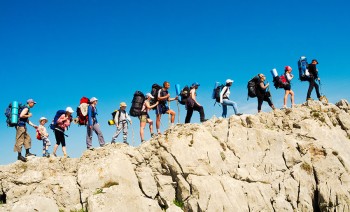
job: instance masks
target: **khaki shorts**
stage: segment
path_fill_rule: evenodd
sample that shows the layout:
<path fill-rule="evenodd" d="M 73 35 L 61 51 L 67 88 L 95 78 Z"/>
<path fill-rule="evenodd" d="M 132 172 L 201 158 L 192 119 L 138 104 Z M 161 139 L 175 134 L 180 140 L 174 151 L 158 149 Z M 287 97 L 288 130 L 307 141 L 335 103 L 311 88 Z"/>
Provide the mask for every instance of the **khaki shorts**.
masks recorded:
<path fill-rule="evenodd" d="M 145 123 L 149 122 L 147 120 L 149 119 L 149 115 L 147 114 L 139 116 L 140 123 L 141 122 L 147 122 Z"/>
<path fill-rule="evenodd" d="M 17 152 L 21 152 L 22 148 L 23 144 L 26 150 L 31 148 L 31 139 L 27 131 L 26 127 L 17 127 L 16 132 L 16 142 L 14 147 L 14 151 Z"/>

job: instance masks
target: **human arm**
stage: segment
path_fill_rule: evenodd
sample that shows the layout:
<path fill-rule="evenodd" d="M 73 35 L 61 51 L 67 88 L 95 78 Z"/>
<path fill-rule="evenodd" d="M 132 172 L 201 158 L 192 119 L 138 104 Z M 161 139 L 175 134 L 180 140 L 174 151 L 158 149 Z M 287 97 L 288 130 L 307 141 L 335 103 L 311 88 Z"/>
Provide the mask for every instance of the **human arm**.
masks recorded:
<path fill-rule="evenodd" d="M 92 127 L 93 123 L 92 116 L 92 107 L 90 104 L 88 107 L 88 115 L 87 113 L 88 119 L 88 124 L 87 122 L 88 126 L 88 127 Z"/>
<path fill-rule="evenodd" d="M 197 102 L 196 97 L 196 89 L 191 89 L 190 94 L 190 96 L 193 100 L 198 106 L 202 106 Z"/>
<path fill-rule="evenodd" d="M 269 84 L 268 82 L 265 86 L 263 81 L 262 80 L 259 85 L 262 89 L 266 89 L 269 85 Z"/>
<path fill-rule="evenodd" d="M 147 102 L 146 100 L 145 105 L 147 109 L 152 109 L 156 107 L 159 103 L 159 102 L 158 100 L 155 104 L 151 105 L 150 104 L 148 100 Z"/>
<path fill-rule="evenodd" d="M 227 90 L 228 89 L 226 85 L 221 91 L 220 94 L 220 103 L 223 103 L 223 97 Z"/>
<path fill-rule="evenodd" d="M 115 115 L 114 118 L 114 122 L 117 128 L 119 125 L 119 116 L 120 110 L 118 110 Z"/>
<path fill-rule="evenodd" d="M 130 117 L 127 112 L 125 112 L 126 118 L 129 122 L 132 126 L 132 121 Z"/>

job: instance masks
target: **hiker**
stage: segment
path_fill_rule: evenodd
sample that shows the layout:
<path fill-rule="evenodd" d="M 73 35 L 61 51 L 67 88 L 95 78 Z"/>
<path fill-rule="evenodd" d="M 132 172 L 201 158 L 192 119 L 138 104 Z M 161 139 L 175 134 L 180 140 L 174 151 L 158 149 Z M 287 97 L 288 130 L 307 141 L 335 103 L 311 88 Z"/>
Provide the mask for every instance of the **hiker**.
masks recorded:
<path fill-rule="evenodd" d="M 120 104 L 120 108 L 116 113 L 114 121 L 117 128 L 117 129 L 114 135 L 113 135 L 111 143 L 114 144 L 116 139 L 123 130 L 123 143 L 129 145 L 128 141 L 127 143 L 128 127 L 128 122 L 127 124 L 128 120 L 131 126 L 132 122 L 130 117 L 126 111 L 126 108 L 127 106 L 125 102 L 121 102 Z"/>
<path fill-rule="evenodd" d="M 176 113 L 168 107 L 167 102 L 178 100 L 178 96 L 177 96 L 174 98 L 170 98 L 170 94 L 169 94 L 168 90 L 170 87 L 170 83 L 166 81 L 163 84 L 163 88 L 159 89 L 158 94 L 158 99 L 159 103 L 156 109 L 156 124 L 157 134 L 161 134 L 160 130 L 161 116 L 161 115 L 166 113 L 170 115 L 171 117 L 171 123 L 173 126 L 174 122 Z"/>
<path fill-rule="evenodd" d="M 262 74 L 258 74 L 259 78 L 259 80 L 256 89 L 256 93 L 258 101 L 258 113 L 262 112 L 261 111 L 261 107 L 263 102 L 264 101 L 268 102 L 269 106 L 274 110 L 275 110 L 275 108 L 270 98 L 270 94 L 267 90 L 268 86 L 269 88 L 269 83 L 265 84 L 266 76 Z"/>
<path fill-rule="evenodd" d="M 226 84 L 223 88 L 220 93 L 220 103 L 221 103 L 223 108 L 222 117 L 225 118 L 226 118 L 227 114 L 227 106 L 232 106 L 234 110 L 235 114 L 235 115 L 239 116 L 243 114 L 238 112 L 237 103 L 232 101 L 229 99 L 230 91 L 230 87 L 232 86 L 233 80 L 229 79 L 226 80 Z"/>
<path fill-rule="evenodd" d="M 153 122 L 150 118 L 149 114 L 148 114 L 150 110 L 156 107 L 159 103 L 158 101 L 154 104 L 151 107 L 150 100 L 155 98 L 149 93 L 146 94 L 146 99 L 143 104 L 141 112 L 141 115 L 139 116 L 140 124 L 140 131 L 141 143 L 145 141 L 144 136 L 144 129 L 147 123 L 149 124 L 149 128 L 151 136 L 152 137 L 154 136 L 153 129 Z"/>
<path fill-rule="evenodd" d="M 314 87 L 315 87 L 316 92 L 317 96 L 318 99 L 321 100 L 321 96 L 319 90 L 319 86 L 316 81 L 316 80 L 320 81 L 320 79 L 318 76 L 318 70 L 316 67 L 316 66 L 318 63 L 319 62 L 315 59 L 313 59 L 311 63 L 311 64 L 308 65 L 309 76 L 308 80 L 309 82 L 309 86 L 306 99 L 307 101 L 309 100 L 313 100 L 311 97 L 311 93 Z"/>
<path fill-rule="evenodd" d="M 187 112 L 185 120 L 185 123 L 190 123 L 191 118 L 194 110 L 199 112 L 200 116 L 200 121 L 203 122 L 207 121 L 207 119 L 205 119 L 205 115 L 203 107 L 197 102 L 196 97 L 196 91 L 200 85 L 198 82 L 194 82 L 196 83 L 193 83 L 190 89 L 190 95 L 188 99 L 187 100 L 186 106 Z"/>
<path fill-rule="evenodd" d="M 47 118 L 43 117 L 42 116 L 39 120 L 40 125 L 39 125 L 37 130 L 39 134 L 41 139 L 43 142 L 43 157 L 49 157 L 50 155 L 48 151 L 48 149 L 51 144 L 49 138 L 48 140 L 49 134 L 47 132 L 45 125 L 48 121 Z"/>
<path fill-rule="evenodd" d="M 14 152 L 18 152 L 18 156 L 17 159 L 22 161 L 25 162 L 27 161 L 26 157 L 31 156 L 37 156 L 34 154 L 30 153 L 31 143 L 31 138 L 27 131 L 27 127 L 26 125 L 27 123 L 31 126 L 37 129 L 37 126 L 32 123 L 28 118 L 32 117 L 32 113 L 30 113 L 30 109 L 33 108 L 36 103 L 33 99 L 28 99 L 27 101 L 27 105 L 25 105 L 19 116 L 19 119 L 18 124 L 16 127 L 16 142 L 14 146 Z M 25 157 L 23 157 L 21 153 L 22 149 L 22 146 L 24 146 L 26 151 Z"/>
<path fill-rule="evenodd" d="M 284 86 L 285 93 L 284 98 L 284 102 L 283 109 L 286 109 L 287 107 L 287 103 L 288 95 L 290 95 L 291 103 L 291 107 L 293 107 L 295 106 L 294 99 L 294 93 L 291 88 L 291 83 L 290 83 L 294 76 L 291 74 L 292 70 L 293 69 L 289 66 L 285 66 L 285 72 L 284 74 L 286 78 L 288 83 Z"/>
<path fill-rule="evenodd" d="M 92 97 L 90 100 L 90 105 L 88 106 L 87 123 L 87 132 L 86 139 L 87 149 L 92 149 L 92 140 L 93 132 L 95 132 L 98 137 L 98 140 L 101 147 L 103 147 L 105 144 L 104 138 L 102 133 L 100 129 L 100 126 L 97 120 L 97 115 L 98 115 L 96 106 L 98 102 L 98 100 L 96 97 Z"/>
<path fill-rule="evenodd" d="M 54 132 L 56 140 L 56 143 L 54 147 L 53 154 L 56 158 L 57 157 L 56 153 L 57 149 L 60 144 L 62 145 L 62 150 L 65 158 L 70 156 L 67 156 L 65 138 L 65 134 L 63 133 L 67 130 L 71 123 L 72 119 L 72 113 L 74 112 L 72 108 L 71 107 L 67 107 L 65 111 L 67 111 L 59 117 L 57 121 L 57 126 L 55 126 Z"/>

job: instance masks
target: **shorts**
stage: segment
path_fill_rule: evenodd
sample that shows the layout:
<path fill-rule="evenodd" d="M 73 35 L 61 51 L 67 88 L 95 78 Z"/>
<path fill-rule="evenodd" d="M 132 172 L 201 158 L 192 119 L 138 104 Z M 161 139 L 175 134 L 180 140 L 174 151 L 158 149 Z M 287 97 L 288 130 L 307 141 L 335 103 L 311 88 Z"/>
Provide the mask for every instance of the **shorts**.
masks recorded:
<path fill-rule="evenodd" d="M 150 118 L 148 114 L 144 114 L 138 117 L 141 123 L 142 122 L 146 122 L 147 124 L 147 119 L 149 119 Z"/>
<path fill-rule="evenodd" d="M 161 114 L 165 114 L 169 109 L 170 108 L 166 105 L 158 104 L 160 105 L 157 105 L 156 111 L 156 115 Z"/>
<path fill-rule="evenodd" d="M 65 147 L 66 145 L 64 133 L 63 131 L 55 130 L 54 132 L 56 140 L 56 144 L 58 145 L 62 144 L 62 147 Z"/>
<path fill-rule="evenodd" d="M 291 90 L 291 86 L 292 85 L 288 84 L 284 86 L 284 90 L 289 91 Z"/>

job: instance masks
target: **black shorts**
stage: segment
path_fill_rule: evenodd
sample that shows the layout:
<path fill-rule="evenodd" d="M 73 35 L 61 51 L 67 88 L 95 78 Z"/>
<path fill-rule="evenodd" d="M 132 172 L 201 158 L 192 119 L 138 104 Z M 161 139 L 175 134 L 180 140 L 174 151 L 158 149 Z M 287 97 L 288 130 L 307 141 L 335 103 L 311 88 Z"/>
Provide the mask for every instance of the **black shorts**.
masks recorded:
<path fill-rule="evenodd" d="M 62 144 L 62 147 L 65 147 L 66 146 L 64 132 L 58 131 L 60 130 L 55 130 L 54 133 L 55 131 L 56 144 L 58 145 Z"/>
<path fill-rule="evenodd" d="M 288 84 L 284 86 L 284 90 L 289 91 L 291 90 L 291 86 L 292 85 Z"/>

